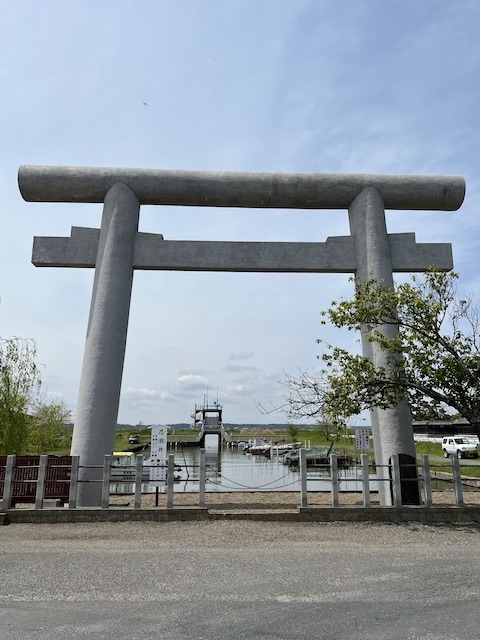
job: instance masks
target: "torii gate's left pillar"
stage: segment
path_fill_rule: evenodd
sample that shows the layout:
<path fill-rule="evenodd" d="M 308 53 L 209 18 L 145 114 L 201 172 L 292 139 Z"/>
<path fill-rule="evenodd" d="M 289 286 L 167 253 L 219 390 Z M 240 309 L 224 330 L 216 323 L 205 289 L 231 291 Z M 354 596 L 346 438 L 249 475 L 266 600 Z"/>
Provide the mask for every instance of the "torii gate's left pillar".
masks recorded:
<path fill-rule="evenodd" d="M 81 482 L 88 480 L 101 480 L 101 468 L 94 469 L 84 468 L 85 465 L 103 465 L 104 455 L 113 451 L 123 369 L 133 277 L 133 249 L 138 228 L 140 204 L 134 192 L 123 183 L 116 183 L 110 188 L 105 198 L 96 262 L 93 289 L 77 406 L 71 453 L 80 456 L 81 463 L 78 504 L 82 506 L 98 506 L 101 502 L 101 482 Z"/>

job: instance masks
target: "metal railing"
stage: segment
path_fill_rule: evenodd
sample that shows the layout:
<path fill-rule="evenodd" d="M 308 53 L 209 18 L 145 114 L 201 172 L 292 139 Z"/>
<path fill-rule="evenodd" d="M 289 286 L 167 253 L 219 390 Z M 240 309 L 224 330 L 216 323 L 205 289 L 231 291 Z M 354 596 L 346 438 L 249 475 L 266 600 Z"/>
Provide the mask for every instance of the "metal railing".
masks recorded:
<path fill-rule="evenodd" d="M 421 464 L 414 463 L 400 465 L 399 455 L 392 456 L 391 464 L 385 466 L 386 473 L 380 473 L 373 479 L 370 470 L 374 465 L 377 471 L 382 469 L 377 465 L 370 464 L 368 454 L 362 454 L 360 467 L 361 473 L 360 479 L 362 487 L 363 507 L 371 507 L 371 485 L 372 481 L 378 484 L 387 483 L 387 489 L 390 493 L 392 506 L 397 507 L 406 506 L 402 497 L 402 488 L 412 482 L 422 487 L 422 506 L 428 508 L 432 506 L 432 481 L 429 456 L 425 454 L 421 456 Z M 347 483 L 351 481 L 359 482 L 358 476 L 350 478 L 346 477 L 341 477 L 338 464 L 338 456 L 334 454 L 329 455 L 329 464 L 311 466 L 307 465 L 307 449 L 300 450 L 301 506 L 308 507 L 308 481 L 314 479 L 311 474 L 312 469 L 317 469 L 321 468 L 329 471 L 329 478 L 331 482 L 331 506 L 338 507 L 340 494 L 339 487 L 340 481 Z M 452 477 L 455 506 L 459 507 L 464 506 L 463 487 L 459 459 L 453 455 L 452 460 Z M 402 471 L 414 469 L 414 474 L 402 474 Z"/>
<path fill-rule="evenodd" d="M 17 503 L 24 501 L 33 503 L 35 509 L 43 509 L 45 500 L 56 496 L 47 493 L 46 489 L 49 483 L 61 488 L 60 493 L 69 509 L 77 509 L 79 488 L 82 483 L 101 483 L 101 509 L 110 508 L 111 483 L 127 483 L 133 486 L 133 509 L 142 508 L 142 484 L 159 485 L 150 479 L 150 469 L 160 467 L 146 464 L 143 455 L 138 454 L 134 465 L 112 466 L 112 455 L 105 455 L 103 465 L 81 465 L 78 456 L 68 457 L 69 465 L 58 459 L 53 467 L 47 455 L 39 456 L 36 465 L 17 464 L 17 456 L 5 456 L 0 468 L 0 509 L 5 512 Z M 308 450 L 301 449 L 299 453 L 300 488 L 300 507 L 309 507 L 309 488 L 312 493 L 313 482 L 319 478 L 313 474 L 320 469 L 323 474 L 322 480 L 330 480 L 331 507 L 340 507 L 341 483 L 344 491 L 348 491 L 348 483 L 354 481 L 360 485 L 364 508 L 372 507 L 372 483 L 384 484 L 390 494 L 391 502 L 393 507 L 409 506 L 403 504 L 402 491 L 408 483 L 414 483 L 421 488 L 421 506 L 428 508 L 432 506 L 432 478 L 429 455 L 423 455 L 420 463 L 400 464 L 399 456 L 393 456 L 390 464 L 383 469 L 375 467 L 376 474 L 372 473 L 374 465 L 370 462 L 367 454 L 361 454 L 360 465 L 350 465 L 354 472 L 349 478 L 339 466 L 338 455 L 329 455 L 328 463 L 310 466 L 307 460 Z M 198 507 L 206 508 L 207 465 L 205 449 L 201 449 L 196 472 L 198 476 Z M 450 480 L 453 487 L 455 507 L 465 506 L 460 463 L 457 457 L 453 455 Z M 165 488 L 167 510 L 174 507 L 175 462 L 173 454 L 169 454 L 167 459 Z M 128 480 L 112 477 L 112 469 L 125 471 Z M 412 473 L 404 473 L 408 467 L 415 468 Z M 85 478 L 85 472 L 90 472 L 90 477 Z M 92 478 L 92 474 L 96 474 L 98 478 Z"/>

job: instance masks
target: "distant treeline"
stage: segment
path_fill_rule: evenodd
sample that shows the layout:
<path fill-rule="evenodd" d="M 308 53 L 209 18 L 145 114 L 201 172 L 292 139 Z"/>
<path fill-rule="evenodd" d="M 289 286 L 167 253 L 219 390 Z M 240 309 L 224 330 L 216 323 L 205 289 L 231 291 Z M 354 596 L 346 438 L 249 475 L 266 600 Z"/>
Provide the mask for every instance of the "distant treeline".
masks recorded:
<path fill-rule="evenodd" d="M 232 429 L 247 430 L 288 430 L 288 424 L 278 424 L 274 423 L 268 424 L 244 423 L 240 424 L 224 423 L 224 427 L 227 431 Z M 148 428 L 153 425 L 139 425 L 117 424 L 117 429 L 124 429 L 139 430 Z M 171 423 L 166 425 L 174 429 L 183 430 L 192 428 L 189 423 Z M 310 424 L 296 424 L 295 426 L 300 429 L 314 429 L 318 425 Z"/>

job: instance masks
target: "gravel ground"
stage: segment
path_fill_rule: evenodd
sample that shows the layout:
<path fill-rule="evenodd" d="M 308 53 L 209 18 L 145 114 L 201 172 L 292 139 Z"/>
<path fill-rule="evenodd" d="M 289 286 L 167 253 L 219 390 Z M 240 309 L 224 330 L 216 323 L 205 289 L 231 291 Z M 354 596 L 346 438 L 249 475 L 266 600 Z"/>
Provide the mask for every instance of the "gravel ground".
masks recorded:
<path fill-rule="evenodd" d="M 211 510 L 228 510 L 265 509 L 288 510 L 296 511 L 300 505 L 300 492 L 219 492 L 206 494 L 206 505 Z M 198 493 L 174 493 L 174 506 L 198 506 Z M 309 506 L 323 505 L 327 506 L 331 505 L 331 494 L 327 492 L 309 492 L 308 497 Z M 441 492 L 433 492 L 433 505 L 455 505 L 454 491 L 443 491 Z M 339 500 L 340 506 L 353 505 L 363 505 L 363 499 L 361 493 L 341 493 Z M 133 496 L 129 495 L 117 496 L 111 496 L 110 501 L 112 505 L 133 505 Z M 465 491 L 464 496 L 464 504 L 480 504 L 480 491 Z M 154 507 L 156 498 L 154 494 L 143 494 L 142 499 L 142 507 Z M 158 494 L 158 507 L 165 507 L 167 499 L 166 494 Z M 379 504 L 377 493 L 372 493 L 371 498 L 372 506 Z"/>
<path fill-rule="evenodd" d="M 206 493 L 205 500 L 207 508 L 211 511 L 277 510 L 297 512 L 300 502 L 300 492 L 260 492 L 216 492 Z M 142 494 L 142 508 L 167 507 L 167 493 L 159 493 L 157 506 L 155 494 Z M 174 493 L 174 506 L 198 506 L 199 502 L 198 493 Z M 331 506 L 331 494 L 327 492 L 308 492 L 308 506 Z M 455 496 L 453 491 L 436 491 L 432 492 L 433 505 L 448 505 L 455 506 Z M 341 492 L 339 498 L 339 506 L 363 505 L 363 498 L 361 493 Z M 110 496 L 110 506 L 133 507 L 135 497 L 131 494 L 116 494 Z M 480 490 L 472 491 L 464 491 L 464 505 L 480 505 Z M 379 505 L 378 493 L 372 493 L 370 500 L 372 507 Z M 28 503 L 24 504 L 17 504 L 15 508 L 28 509 L 33 509 L 35 504 Z M 45 501 L 44 508 L 55 507 L 55 501 Z"/>

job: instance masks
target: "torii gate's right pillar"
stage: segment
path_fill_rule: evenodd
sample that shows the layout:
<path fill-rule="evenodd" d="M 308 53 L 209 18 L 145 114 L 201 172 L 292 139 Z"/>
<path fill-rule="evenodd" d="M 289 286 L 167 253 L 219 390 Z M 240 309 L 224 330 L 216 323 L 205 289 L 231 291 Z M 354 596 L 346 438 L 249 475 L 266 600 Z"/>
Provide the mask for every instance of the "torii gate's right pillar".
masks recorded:
<path fill-rule="evenodd" d="M 386 225 L 384 203 L 382 197 L 374 187 L 368 187 L 361 192 L 349 206 L 349 219 L 357 263 L 356 280 L 357 284 L 363 284 L 373 278 L 388 287 L 393 287 L 392 263 Z M 387 506 L 392 504 L 392 497 L 390 487 L 389 465 L 393 454 L 399 454 L 403 463 L 415 463 L 416 457 L 410 408 L 406 398 L 399 398 L 399 402 L 394 408 L 388 409 L 373 408 L 370 413 L 372 425 L 380 500 L 380 505 Z M 395 363 L 388 360 L 387 354 L 376 344 L 368 341 L 368 333 L 362 332 L 363 354 L 376 365 L 394 371 Z M 415 469 L 411 467 L 402 471 L 402 503 L 407 504 L 419 504 L 419 490 L 417 482 L 412 481 L 416 476 Z M 391 339 L 399 332 L 397 326 L 385 324 L 377 329 Z"/>

